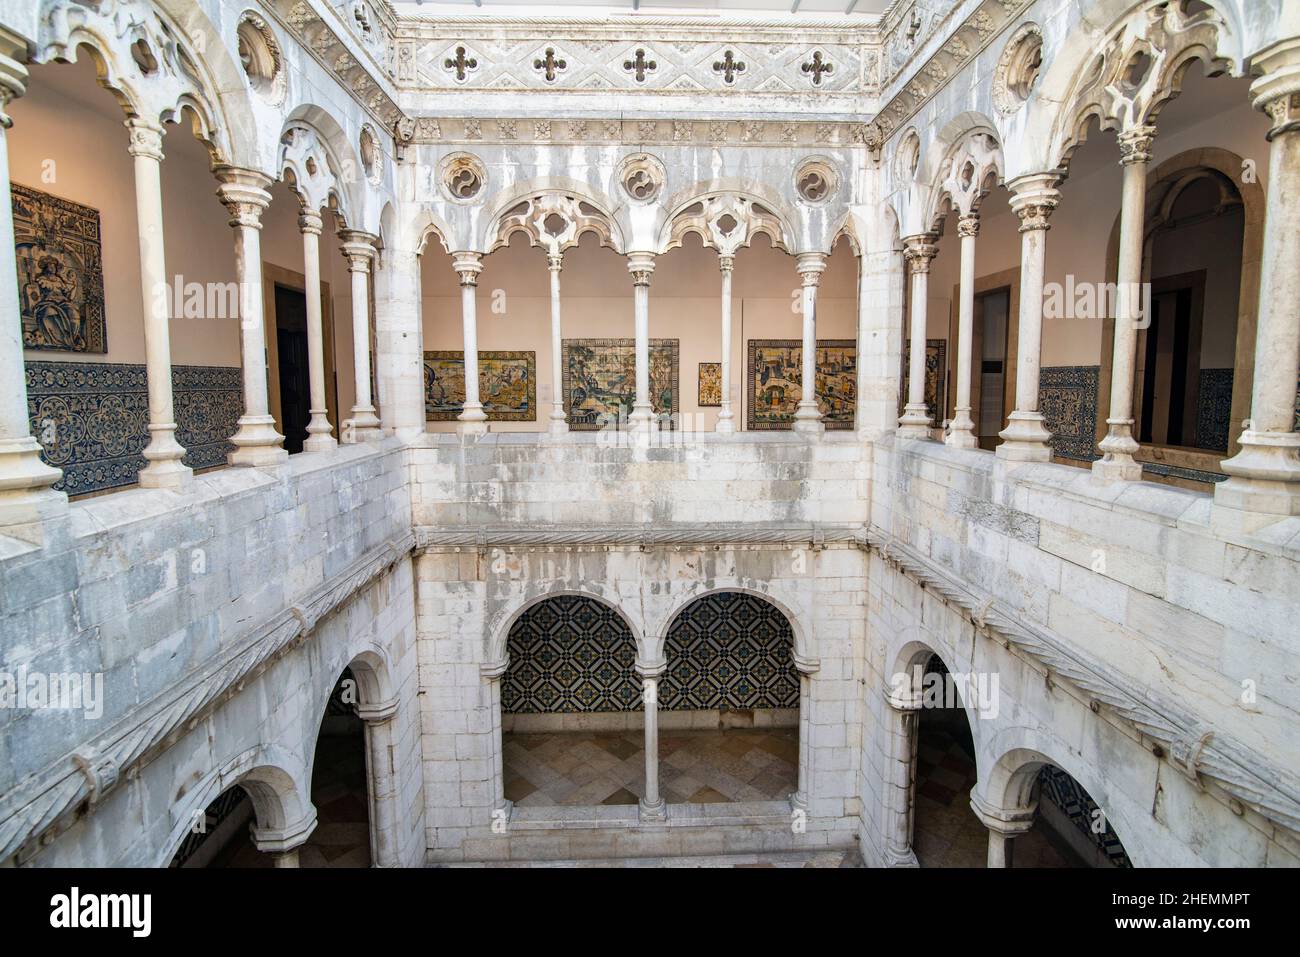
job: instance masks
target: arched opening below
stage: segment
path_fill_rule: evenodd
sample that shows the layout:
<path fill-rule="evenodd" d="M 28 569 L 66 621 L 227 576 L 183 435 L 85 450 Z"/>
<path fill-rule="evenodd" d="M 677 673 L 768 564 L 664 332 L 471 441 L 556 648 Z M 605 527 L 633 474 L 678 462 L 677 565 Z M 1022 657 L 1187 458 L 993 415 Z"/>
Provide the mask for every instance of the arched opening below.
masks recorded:
<path fill-rule="evenodd" d="M 641 677 L 635 672 L 636 642 L 627 624 L 612 607 L 586 596 L 560 595 L 545 599 L 525 610 L 513 623 L 507 637 L 509 664 L 501 685 L 503 797 L 519 807 L 635 805 L 645 797 L 644 715 Z"/>
<path fill-rule="evenodd" d="M 725 803 L 787 800 L 798 788 L 800 704 L 800 680 L 793 661 L 794 636 L 790 622 L 772 603 L 743 592 L 718 592 L 698 598 L 676 617 L 665 639 L 666 670 L 659 693 L 659 762 L 661 791 L 667 803 Z"/>
<path fill-rule="evenodd" d="M 305 868 L 368 867 L 372 864 L 366 755 L 367 749 L 365 725 L 356 711 L 360 698 L 358 682 L 351 669 L 347 668 L 343 672 L 328 700 L 319 731 L 312 768 L 311 799 L 317 814 L 317 824 L 299 853 L 299 866 Z"/>
<path fill-rule="evenodd" d="M 250 828 L 256 822 L 253 801 L 243 787 L 237 785 L 227 789 L 209 803 L 201 817 L 197 816 L 191 828 L 173 856 L 168 867 L 189 869 L 202 868 L 271 867 L 273 863 L 271 856 L 258 850 L 251 837 Z"/>

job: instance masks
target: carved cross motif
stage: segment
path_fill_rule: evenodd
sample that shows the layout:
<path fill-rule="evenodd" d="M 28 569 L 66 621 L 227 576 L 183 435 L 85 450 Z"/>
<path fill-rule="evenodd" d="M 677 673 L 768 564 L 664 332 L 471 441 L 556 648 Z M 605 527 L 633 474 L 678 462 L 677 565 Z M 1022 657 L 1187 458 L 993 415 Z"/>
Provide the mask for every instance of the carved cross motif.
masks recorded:
<path fill-rule="evenodd" d="M 544 72 L 546 82 L 554 82 L 558 73 L 567 69 L 567 63 L 563 58 L 557 58 L 554 48 L 547 48 L 544 57 L 535 59 L 533 65 L 535 70 Z"/>
<path fill-rule="evenodd" d="M 455 70 L 457 81 L 464 81 L 469 70 L 477 69 L 477 58 L 467 57 L 466 47 L 460 46 L 456 48 L 456 58 L 447 58 L 444 62 L 444 68 L 448 70 Z"/>
<path fill-rule="evenodd" d="M 722 61 L 714 61 L 713 70 L 722 74 L 725 84 L 733 84 L 736 75 L 745 72 L 746 64 L 742 61 L 736 60 L 731 50 L 727 50 Z"/>
<path fill-rule="evenodd" d="M 646 58 L 645 50 L 637 48 L 634 59 L 624 61 L 623 67 L 625 71 L 635 72 L 635 81 L 639 83 L 644 82 L 647 72 L 654 72 L 657 68 L 657 61 Z"/>
<path fill-rule="evenodd" d="M 820 51 L 815 51 L 811 61 L 802 64 L 801 69 L 803 73 L 811 75 L 813 85 L 820 85 L 823 74 L 829 74 L 833 72 L 834 66 L 830 61 L 824 59 Z"/>

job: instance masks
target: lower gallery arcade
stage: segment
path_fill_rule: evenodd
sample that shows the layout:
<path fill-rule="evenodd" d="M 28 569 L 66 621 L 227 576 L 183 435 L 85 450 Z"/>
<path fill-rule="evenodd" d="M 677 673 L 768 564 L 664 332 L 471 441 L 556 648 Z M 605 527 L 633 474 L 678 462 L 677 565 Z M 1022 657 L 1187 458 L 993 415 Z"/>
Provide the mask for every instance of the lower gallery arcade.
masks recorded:
<path fill-rule="evenodd" d="M 611 17 L 644 45 L 609 65 L 589 25 L 360 1 L 371 16 L 318 17 L 315 3 L 228 7 L 229 30 L 183 0 L 97 5 L 41 0 L 34 15 L 0 8 L 0 173 L 10 183 L 0 268 L 0 576 L 0 866 L 375 867 L 591 861 L 914 867 L 1294 866 L 1300 859 L 1300 772 L 1295 621 L 1300 605 L 1300 251 L 1300 19 L 1267 26 L 1239 0 L 989 0 L 968 6 L 901 0 L 864 18 L 709 20 L 709 50 L 692 19 Z M 29 675 L 59 689 L 68 674 L 104 682 L 94 713 L 28 694 Z M 558 117 L 512 115 L 501 102 L 525 90 Z M 501 65 L 546 33 L 533 77 Z"/>

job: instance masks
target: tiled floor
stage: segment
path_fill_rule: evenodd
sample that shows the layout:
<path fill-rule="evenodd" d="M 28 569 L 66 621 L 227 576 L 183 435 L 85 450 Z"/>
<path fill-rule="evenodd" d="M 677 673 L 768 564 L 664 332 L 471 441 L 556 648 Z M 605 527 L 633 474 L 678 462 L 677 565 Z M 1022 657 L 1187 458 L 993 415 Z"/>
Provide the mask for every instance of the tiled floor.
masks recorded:
<path fill-rule="evenodd" d="M 918 742 L 915 814 L 913 844 L 919 864 L 923 867 L 985 867 L 987 862 L 988 833 L 970 807 L 970 791 L 977 779 L 974 760 L 958 741 L 945 730 L 922 725 Z M 1014 840 L 1013 867 L 1067 867 L 1076 865 L 1047 841 L 1041 829 L 1036 828 Z"/>
<path fill-rule="evenodd" d="M 634 804 L 645 794 L 643 732 L 637 730 L 625 732 L 530 734 L 507 733 L 503 736 L 505 797 L 519 806 Z M 786 799 L 797 786 L 797 728 L 774 729 L 730 729 L 723 731 L 662 731 L 659 744 L 661 794 L 670 803 L 711 803 Z"/>

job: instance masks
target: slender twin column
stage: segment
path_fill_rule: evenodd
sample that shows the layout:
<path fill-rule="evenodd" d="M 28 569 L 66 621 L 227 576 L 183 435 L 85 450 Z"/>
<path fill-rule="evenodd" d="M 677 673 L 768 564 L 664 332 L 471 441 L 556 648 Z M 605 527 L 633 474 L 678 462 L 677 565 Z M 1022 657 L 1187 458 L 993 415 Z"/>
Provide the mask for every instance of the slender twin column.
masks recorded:
<path fill-rule="evenodd" d="M 1007 184 L 1013 193 L 1011 206 L 1021 220 L 1020 230 L 1022 245 L 1015 398 L 1016 402 L 1007 427 L 999 435 L 1004 440 L 996 449 L 997 456 L 1007 461 L 1050 461 L 1052 452 L 1048 442 L 1051 436 L 1044 426 L 1044 418 L 1038 409 L 1040 372 L 1046 232 L 1050 228 L 1048 220 L 1059 202 L 1059 174 L 1045 173 L 1020 177 Z"/>
<path fill-rule="evenodd" d="M 344 230 L 340 233 L 343 254 L 347 261 L 351 280 L 352 319 L 355 389 L 355 402 L 352 408 L 350 436 L 345 435 L 343 440 L 355 442 L 375 441 L 382 436 L 380 423 L 375 411 L 371 389 L 369 281 L 379 239 L 376 235 L 356 230 Z"/>
<path fill-rule="evenodd" d="M 912 439 L 924 439 L 929 437 L 932 424 L 925 401 L 925 371 L 929 268 L 938 251 L 934 233 L 923 233 L 904 238 L 904 254 L 911 271 L 910 318 L 910 351 L 908 369 L 908 400 L 899 421 L 898 437 Z"/>
<path fill-rule="evenodd" d="M 1136 481 L 1142 478 L 1142 466 L 1133 457 L 1140 447 L 1133 434 L 1134 418 L 1133 402 L 1138 332 L 1142 303 L 1141 287 L 1147 171 L 1156 130 L 1154 126 L 1140 126 L 1119 133 L 1123 180 L 1110 405 L 1107 434 L 1098 445 L 1103 456 L 1092 464 L 1093 474 L 1102 479 Z"/>
<path fill-rule="evenodd" d="M 805 253 L 798 256 L 797 269 L 802 281 L 802 303 L 801 398 L 794 416 L 792 430 L 809 435 L 820 435 L 824 430 L 816 389 L 816 298 L 821 276 L 825 269 L 827 257 L 822 253 Z"/>
<path fill-rule="evenodd" d="M 217 168 L 216 173 L 222 183 L 216 194 L 232 216 L 230 224 L 235 231 L 235 262 L 240 301 L 240 335 L 244 413 L 238 421 L 236 434 L 229 439 L 236 449 L 228 456 L 229 464 L 237 466 L 275 466 L 287 460 L 282 437 L 276 430 L 273 417 L 269 414 L 260 245 L 261 215 L 269 204 L 271 179 L 258 172 L 226 166 Z"/>
<path fill-rule="evenodd" d="M 1037 804 L 1026 808 L 1005 809 L 988 804 L 973 788 L 970 803 L 973 811 L 989 831 L 987 868 L 1010 868 L 1012 864 L 1013 839 L 1026 833 L 1032 828 Z"/>
<path fill-rule="evenodd" d="M 7 147 L 7 130 L 13 123 L 5 111 L 10 99 L 23 94 L 28 73 L 24 66 L 6 53 L 18 53 L 18 46 L 11 46 L 5 37 L 5 53 L 0 53 L 0 196 L 5 198 L 0 204 L 0 380 L 5 384 L 0 390 L 0 527 L 37 520 L 44 509 L 60 507 L 66 503 L 66 495 L 50 489 L 62 476 L 61 470 L 45 465 L 40 456 L 41 447 L 30 432 L 28 415 L 21 318 L 14 240 Z"/>
<path fill-rule="evenodd" d="M 178 489 L 186 486 L 194 473 L 181 461 L 186 451 L 177 443 L 172 383 L 169 319 L 170 295 L 166 275 L 160 176 L 162 158 L 162 128 L 140 117 L 126 120 L 130 136 L 129 151 L 134 159 L 136 202 L 139 242 L 149 414 L 149 441 L 142 454 L 148 462 L 138 475 L 140 486 Z"/>
<path fill-rule="evenodd" d="M 649 253 L 637 252 L 628 254 L 628 268 L 634 283 L 635 363 L 635 400 L 628 420 L 631 431 L 655 431 L 657 425 L 650 393 L 649 332 L 649 292 L 650 280 L 654 270 L 654 255 Z"/>
<path fill-rule="evenodd" d="M 1300 237 L 1300 39 L 1287 39 L 1251 59 L 1264 74 L 1252 84 L 1253 103 L 1270 117 L 1273 124 L 1267 136 L 1270 146 L 1265 226 L 1250 419 L 1239 440 L 1241 452 L 1221 464 L 1230 478 L 1215 487 L 1215 505 L 1270 515 L 1300 515 L 1300 434 L 1295 431 L 1296 371 L 1300 361 Z"/>
<path fill-rule="evenodd" d="M 478 275 L 482 270 L 482 254 L 475 252 L 457 252 L 453 258 L 453 265 L 459 277 L 462 295 L 465 401 L 462 413 L 458 417 L 457 431 L 463 435 L 479 435 L 488 432 L 487 417 L 480 402 L 476 312 L 476 291 Z"/>
<path fill-rule="evenodd" d="M 566 434 L 569 430 L 564 409 L 562 354 L 562 331 L 560 289 L 560 275 L 563 260 L 562 253 L 548 254 L 548 267 L 550 275 L 551 310 L 551 339 L 553 396 L 550 417 L 549 432 L 554 435 Z"/>
<path fill-rule="evenodd" d="M 635 667 L 643 682 L 644 728 L 644 745 L 646 768 L 645 796 L 639 803 L 640 818 L 644 821 L 663 821 L 666 817 L 666 806 L 659 789 L 658 730 L 658 708 L 657 704 L 658 684 L 666 669 L 665 663 L 661 661 L 654 663 L 638 662 Z"/>
<path fill-rule="evenodd" d="M 974 429 L 971 405 L 971 391 L 974 309 L 975 249 L 979 228 L 979 216 L 967 213 L 958 219 L 958 234 L 960 238 L 960 269 L 956 398 L 954 416 L 945 439 L 946 444 L 960 448 L 977 448 L 978 442 Z"/>
<path fill-rule="evenodd" d="M 890 719 L 884 801 L 886 832 L 885 864 L 894 867 L 917 867 L 918 863 L 912 846 L 914 795 L 915 761 L 918 740 L 917 727 L 922 700 L 921 695 L 910 690 L 906 693 L 894 694 L 891 689 L 886 691 L 887 715 Z"/>
<path fill-rule="evenodd" d="M 732 278 L 735 256 L 722 254 L 719 257 L 719 267 L 721 274 L 721 324 L 720 407 L 715 429 L 719 433 L 735 433 L 735 425 L 731 399 L 732 308 Z"/>
<path fill-rule="evenodd" d="M 327 414 L 322 308 L 320 282 L 319 239 L 322 229 L 322 217 L 314 211 L 304 209 L 298 221 L 303 238 L 305 291 L 310 400 L 310 419 L 306 429 L 308 436 L 303 445 L 303 450 L 308 452 L 329 451 L 337 446 Z"/>

